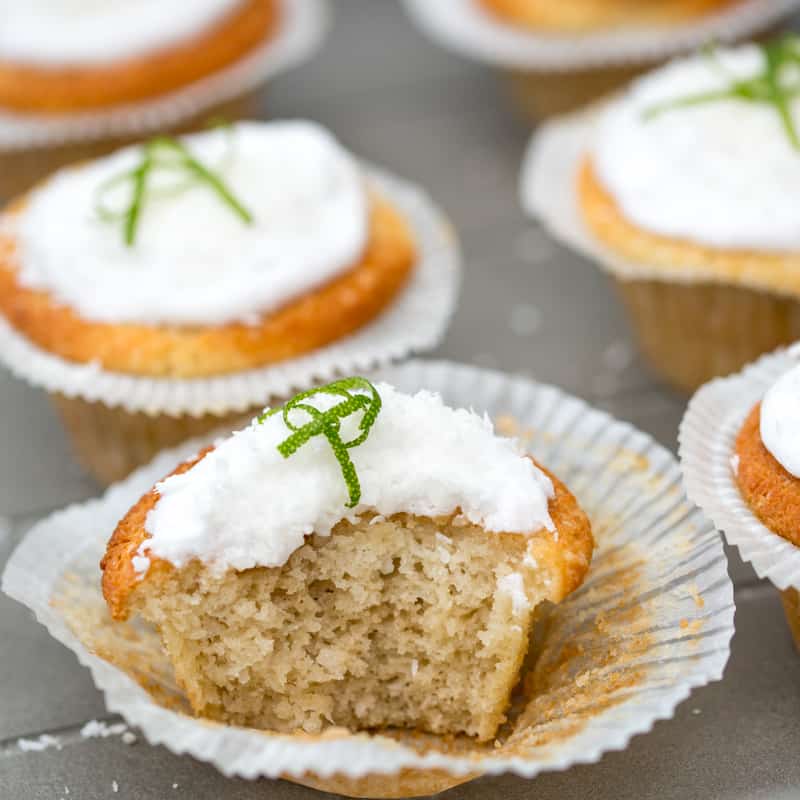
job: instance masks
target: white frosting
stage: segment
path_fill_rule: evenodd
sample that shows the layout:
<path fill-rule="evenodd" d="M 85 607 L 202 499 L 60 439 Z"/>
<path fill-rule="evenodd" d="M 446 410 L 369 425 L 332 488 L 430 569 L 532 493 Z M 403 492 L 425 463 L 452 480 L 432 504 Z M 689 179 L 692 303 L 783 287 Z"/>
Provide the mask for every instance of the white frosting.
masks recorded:
<path fill-rule="evenodd" d="M 784 374 L 766 393 L 762 402 L 760 416 L 760 432 L 762 441 L 766 448 L 789 473 L 800 479 L 800 364 Z"/>
<path fill-rule="evenodd" d="M 195 36 L 234 9 L 242 0 L 120 0 L 0 0 L 0 60 L 47 65 L 81 65 L 117 61 L 160 49 Z"/>
<path fill-rule="evenodd" d="M 367 513 L 390 515 L 403 512 L 424 516 L 448 515 L 460 508 L 462 516 L 490 531 L 526 534 L 553 528 L 547 505 L 554 492 L 551 481 L 525 456 L 517 441 L 496 436 L 489 419 L 463 409 L 455 410 L 444 405 L 439 396 L 424 391 L 410 397 L 385 384 L 376 385 L 384 405 L 365 443 L 348 450 L 361 484 L 361 501 L 353 510 L 346 507 L 348 496 L 341 469 L 326 438 L 315 436 L 285 460 L 276 449 L 289 433 L 280 413 L 234 434 L 185 474 L 170 477 L 158 485 L 159 501 L 145 520 L 150 537 L 141 547 L 140 556 L 155 555 L 180 567 L 196 557 L 216 571 L 282 565 L 311 532 L 326 536 L 339 521 Z M 353 415 L 342 422 L 342 439 L 350 438 L 360 420 Z M 295 424 L 303 424 L 308 417 L 296 410 Z M 323 409 L 325 397 L 316 396 L 311 402 Z"/>
<path fill-rule="evenodd" d="M 99 188 L 109 179 L 141 163 L 141 149 L 132 147 L 79 168 L 61 171 L 32 195 L 14 228 L 18 244 L 19 280 L 25 286 L 44 290 L 88 320 L 153 324 L 221 324 L 233 321 L 252 321 L 351 268 L 359 260 L 368 238 L 368 200 L 360 166 L 324 129 L 307 122 L 249 123 L 238 124 L 232 133 L 216 130 L 187 137 L 184 142 L 196 158 L 216 171 L 255 220 L 247 226 L 213 190 L 201 182 L 178 194 L 151 197 L 144 203 L 134 246 L 125 246 L 121 222 L 99 219 L 96 208 Z M 155 187 L 185 182 L 185 175 L 154 169 L 151 179 Z M 128 183 L 111 192 L 106 203 L 115 209 L 127 207 L 131 189 Z"/>
<path fill-rule="evenodd" d="M 643 114 L 658 103 L 729 86 L 725 73 L 747 78 L 759 72 L 764 58 L 756 47 L 748 46 L 719 52 L 716 63 L 702 55 L 674 62 L 634 82 L 628 92 L 605 111 L 592 148 L 595 167 L 603 184 L 615 199 L 626 217 L 645 230 L 718 248 L 746 248 L 767 251 L 795 251 L 800 249 L 800 225 L 796 199 L 800 194 L 800 153 L 794 149 L 773 105 L 729 100 L 711 102 L 689 108 L 672 109 L 647 120 Z M 800 97 L 793 102 L 794 115 L 800 128 Z"/>

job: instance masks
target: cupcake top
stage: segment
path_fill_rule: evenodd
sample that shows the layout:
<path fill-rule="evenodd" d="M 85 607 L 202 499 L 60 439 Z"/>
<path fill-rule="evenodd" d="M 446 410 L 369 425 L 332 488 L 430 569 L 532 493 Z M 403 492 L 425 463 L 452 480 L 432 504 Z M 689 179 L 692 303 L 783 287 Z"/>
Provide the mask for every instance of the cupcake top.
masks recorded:
<path fill-rule="evenodd" d="M 61 65 L 88 65 L 121 60 L 163 48 L 196 35 L 240 5 L 240 0 L 151 0 L 0 0 L 0 61 L 56 66 Z"/>
<path fill-rule="evenodd" d="M 232 322 L 251 322 L 352 268 L 362 254 L 369 238 L 369 201 L 360 165 L 323 129 L 309 122 L 244 123 L 177 139 L 162 138 L 56 174 L 28 196 L 21 210 L 8 218 L 14 238 L 18 282 L 24 287 L 46 291 L 54 301 L 73 308 L 83 319 L 98 322 L 179 325 L 220 325 Z"/>
<path fill-rule="evenodd" d="M 800 79 L 800 45 L 795 38 L 760 47 L 753 45 L 701 54 L 670 64 L 638 80 L 604 112 L 591 151 L 594 170 L 627 219 L 649 232 L 716 248 L 783 252 L 800 250 L 800 233 L 794 197 L 800 196 L 800 143 L 796 132 L 800 124 Z"/>
<path fill-rule="evenodd" d="M 132 567 L 142 575 L 154 556 L 180 567 L 196 557 L 215 571 L 282 565 L 311 532 L 327 536 L 338 522 L 367 513 L 384 516 L 405 513 L 435 518 L 460 513 L 465 521 L 484 527 L 487 531 L 526 534 L 555 529 L 547 506 L 554 495 L 553 482 L 526 457 L 517 442 L 495 435 L 490 420 L 467 410 L 446 407 L 439 396 L 425 391 L 411 397 L 382 382 L 373 386 L 363 378 L 351 378 L 302 394 L 280 409 L 266 413 L 222 443 L 183 473 L 176 473 L 156 486 L 157 501 L 145 519 L 147 538 L 140 546 Z"/>
<path fill-rule="evenodd" d="M 766 448 L 785 470 L 796 478 L 800 478 L 800 364 L 779 378 L 766 393 L 762 401 L 760 417 L 760 433 L 762 442 Z"/>

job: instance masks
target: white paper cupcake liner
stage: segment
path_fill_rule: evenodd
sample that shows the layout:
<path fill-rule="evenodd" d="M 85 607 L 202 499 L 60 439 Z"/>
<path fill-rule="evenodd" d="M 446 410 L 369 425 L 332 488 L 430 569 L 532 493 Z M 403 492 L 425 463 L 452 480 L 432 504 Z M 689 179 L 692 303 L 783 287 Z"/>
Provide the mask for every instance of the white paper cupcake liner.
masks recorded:
<path fill-rule="evenodd" d="M 405 0 L 406 9 L 420 27 L 437 42 L 464 55 L 498 67 L 522 70 L 555 72 L 633 64 L 658 60 L 695 49 L 711 41 L 730 42 L 768 29 L 800 7 L 798 0 L 743 0 L 727 8 L 683 24 L 577 34 L 538 33 L 504 23 L 482 8 L 476 0 Z"/>
<path fill-rule="evenodd" d="M 540 126 L 532 137 L 523 160 L 520 181 L 520 198 L 524 209 L 556 239 L 593 262 L 610 274 L 622 280 L 656 280 L 687 284 L 698 283 L 730 283 L 730 277 L 697 264 L 688 265 L 677 262 L 667 265 L 656 265 L 629 259 L 619 255 L 599 242 L 589 229 L 580 210 L 577 189 L 578 174 L 586 154 L 590 151 L 597 124 L 609 101 L 602 101 L 589 107 L 566 115 Z M 749 270 L 736 276 L 737 285 L 778 294 L 791 294 L 761 275 L 758 270 Z"/>
<path fill-rule="evenodd" d="M 267 80 L 303 62 L 317 49 L 328 27 L 328 0 L 280 0 L 281 23 L 277 32 L 241 59 L 207 77 L 155 99 L 105 109 L 65 114 L 31 114 L 0 111 L 0 152 L 18 149 L 50 146 L 122 136 L 137 136 L 171 127 L 253 90 Z"/>
<path fill-rule="evenodd" d="M 227 775 L 303 778 L 310 770 L 316 777 L 394 774 L 402 769 L 443 770 L 455 776 L 513 772 L 523 776 L 597 761 L 605 751 L 624 749 L 633 735 L 649 731 L 657 720 L 668 718 L 693 689 L 720 678 L 728 658 L 733 626 L 733 592 L 719 535 L 683 495 L 676 459 L 646 435 L 551 387 L 489 371 L 443 362 L 414 361 L 380 371 L 377 376 L 409 391 L 423 388 L 439 391 L 448 403 L 487 411 L 504 431 L 513 426 L 533 454 L 565 481 L 591 518 L 598 545 L 586 584 L 553 612 L 540 656 L 528 676 L 544 689 L 530 700 L 503 741 L 480 746 L 460 738 L 447 743 L 430 736 L 412 746 L 407 739 L 335 730 L 318 737 L 278 735 L 199 721 L 179 711 L 181 699 L 153 632 L 134 622 L 110 623 L 100 594 L 98 560 L 117 521 L 152 483 L 197 449 L 198 442 L 165 453 L 96 500 L 58 512 L 33 528 L 10 559 L 3 575 L 3 590 L 33 610 L 41 623 L 89 668 L 111 711 L 119 713 L 153 742 L 212 763 Z M 143 680 L 164 700 L 158 702 L 131 675 Z M 125 670 L 96 655 L 109 652 Z"/>
<path fill-rule="evenodd" d="M 751 563 L 758 576 L 769 579 L 778 589 L 800 588 L 800 548 L 769 530 L 749 509 L 737 487 L 732 463 L 736 438 L 747 415 L 770 387 L 780 376 L 800 362 L 800 350 L 796 347 L 766 355 L 736 375 L 714 380 L 700 389 L 692 399 L 680 427 L 680 457 L 686 492 L 723 533 L 730 544 L 737 547 L 743 560 Z"/>
<path fill-rule="evenodd" d="M 41 349 L 0 318 L 0 360 L 17 376 L 46 390 L 135 412 L 176 416 L 230 413 L 265 405 L 271 397 L 281 397 L 319 382 L 328 382 L 339 374 L 361 372 L 436 346 L 444 334 L 454 310 L 460 283 L 460 252 L 454 232 L 442 213 L 421 190 L 406 182 L 375 169 L 367 168 L 368 181 L 401 212 L 410 224 L 417 244 L 417 264 L 409 284 L 387 310 L 361 330 L 304 356 L 252 370 L 203 379 L 177 379 L 138 377 L 102 370 L 98 365 L 70 362 Z"/>

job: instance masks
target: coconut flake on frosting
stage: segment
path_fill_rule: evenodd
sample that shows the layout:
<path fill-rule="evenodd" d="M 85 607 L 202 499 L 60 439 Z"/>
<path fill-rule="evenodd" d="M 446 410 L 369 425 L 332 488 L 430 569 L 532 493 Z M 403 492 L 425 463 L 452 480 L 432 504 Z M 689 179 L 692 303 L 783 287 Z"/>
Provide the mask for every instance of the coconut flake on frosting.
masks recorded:
<path fill-rule="evenodd" d="M 800 479 L 800 364 L 782 375 L 766 393 L 762 402 L 760 414 L 760 434 L 764 446 L 789 473 Z"/>
<path fill-rule="evenodd" d="M 55 300 L 76 310 L 84 319 L 111 323 L 218 325 L 234 322 L 252 322 L 354 267 L 362 255 L 369 236 L 369 203 L 361 167 L 325 129 L 308 122 L 245 123 L 189 136 L 182 140 L 194 157 L 217 172 L 238 201 L 254 216 L 249 226 L 209 187 L 200 181 L 178 193 L 146 197 L 133 246 L 125 245 L 121 222 L 101 219 L 97 213 L 98 191 L 108 180 L 140 165 L 142 148 L 131 147 L 83 166 L 60 171 L 32 195 L 12 227 L 17 245 L 18 279 L 24 286 L 49 292 Z M 164 170 L 153 170 L 153 186 L 173 185 L 186 178 Z M 131 185 L 125 184 L 105 204 L 125 208 Z"/>
<path fill-rule="evenodd" d="M 793 148 L 776 108 L 771 104 L 726 100 L 669 110 L 647 119 L 646 112 L 659 104 L 702 92 L 728 88 L 731 75 L 746 79 L 762 71 L 764 58 L 760 49 L 753 45 L 717 51 L 713 59 L 704 54 L 676 61 L 635 81 L 626 93 L 603 113 L 592 148 L 593 165 L 603 186 L 608 190 L 629 220 L 647 231 L 722 249 L 738 248 L 780 252 L 800 250 L 800 233 L 795 200 L 800 194 L 800 153 Z M 800 125 L 800 97 L 792 100 L 792 110 Z"/>
<path fill-rule="evenodd" d="M 493 532 L 532 534 L 544 529 L 555 530 L 547 505 L 554 492 L 550 479 L 533 464 L 516 441 L 495 435 L 491 421 L 465 409 L 451 409 L 436 395 L 425 391 L 409 396 L 384 383 L 376 384 L 383 406 L 365 442 L 348 451 L 361 482 L 361 500 L 355 508 L 347 508 L 348 495 L 340 467 L 325 436 L 313 437 L 286 460 L 276 449 L 289 433 L 280 413 L 254 423 L 225 440 L 186 473 L 169 477 L 157 485 L 158 501 L 147 517 L 145 527 L 150 537 L 140 546 L 139 558 L 159 557 L 179 567 L 197 558 L 216 572 L 283 565 L 309 534 L 329 535 L 337 522 L 364 514 L 391 515 L 402 512 L 429 517 L 449 515 L 459 509 L 466 519 Z M 342 438 L 353 435 L 359 420 L 351 416 L 342 422 Z M 324 397 L 316 396 L 311 401 L 323 410 Z M 139 563 L 141 573 L 148 563 Z"/>
<path fill-rule="evenodd" d="M 235 9 L 242 0 L 121 0 L 0 0 L 0 60 L 53 66 L 97 64 L 121 60 L 161 49 L 196 35 Z"/>

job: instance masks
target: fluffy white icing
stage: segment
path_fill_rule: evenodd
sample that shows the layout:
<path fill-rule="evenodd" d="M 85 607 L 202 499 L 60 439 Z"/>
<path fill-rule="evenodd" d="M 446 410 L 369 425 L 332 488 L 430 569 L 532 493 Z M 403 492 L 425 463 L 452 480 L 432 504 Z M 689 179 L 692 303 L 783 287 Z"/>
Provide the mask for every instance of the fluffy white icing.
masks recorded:
<path fill-rule="evenodd" d="M 69 65 L 94 64 L 120 60 L 160 49 L 194 36 L 233 10 L 242 0 L 116 0 L 0 0 L 0 60 L 50 65 Z"/>
<path fill-rule="evenodd" d="M 760 432 L 762 441 L 766 448 L 789 473 L 800 478 L 800 365 L 785 373 L 767 392 L 762 401 L 760 417 Z"/>
<path fill-rule="evenodd" d="M 336 522 L 365 513 L 388 515 L 404 512 L 425 516 L 449 515 L 459 509 L 468 520 L 494 532 L 530 533 L 553 528 L 547 504 L 553 493 L 552 482 L 525 456 L 518 442 L 495 435 L 490 420 L 467 410 L 446 407 L 439 396 L 426 392 L 406 396 L 385 383 L 376 385 L 384 405 L 365 443 L 348 451 L 360 478 L 362 496 L 358 507 L 347 509 L 348 494 L 340 468 L 325 437 L 316 436 L 285 460 L 275 448 L 289 435 L 281 414 L 269 417 L 263 424 L 254 423 L 227 439 L 188 472 L 170 477 L 158 485 L 159 501 L 146 519 L 146 530 L 152 537 L 142 544 L 141 555 L 154 555 L 180 566 L 197 557 L 216 571 L 282 565 L 311 532 L 327 536 Z M 343 421 L 342 434 L 346 440 L 360 421 L 351 416 Z M 307 419 L 302 412 L 297 412 L 299 425 Z M 312 401 L 323 409 L 324 397 Z"/>
<path fill-rule="evenodd" d="M 217 325 L 232 321 L 250 321 L 350 269 L 362 254 L 368 237 L 368 200 L 360 166 L 324 129 L 307 122 L 245 123 L 228 132 L 216 130 L 187 137 L 185 143 L 194 156 L 219 174 L 233 194 L 253 214 L 254 224 L 245 225 L 207 184 L 195 183 L 182 193 L 152 197 L 144 204 L 134 246 L 125 246 L 121 222 L 100 219 L 97 213 L 98 186 L 141 163 L 141 149 L 132 147 L 79 168 L 61 171 L 33 194 L 15 226 L 21 284 L 48 291 L 57 300 L 73 308 L 85 319 L 118 323 Z M 131 190 L 128 183 L 113 191 L 106 201 L 114 209 L 127 207 Z M 159 170 L 151 172 L 154 187 L 185 181 L 185 175 Z"/>
<path fill-rule="evenodd" d="M 674 62 L 634 82 L 631 88 L 603 114 L 592 149 L 595 167 L 602 183 L 619 204 L 626 217 L 645 230 L 718 248 L 746 248 L 770 251 L 800 250 L 800 233 L 795 199 L 800 195 L 800 153 L 794 149 L 773 105 L 726 100 L 668 111 L 648 120 L 643 113 L 658 103 L 729 86 L 725 73 L 747 78 L 759 72 L 764 58 L 754 45 L 719 52 L 717 64 L 702 55 Z M 793 112 L 800 127 L 800 97 L 793 102 Z"/>

